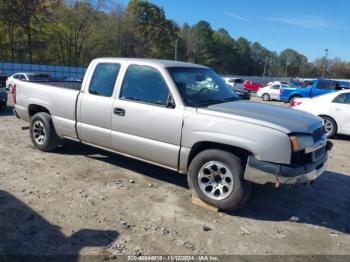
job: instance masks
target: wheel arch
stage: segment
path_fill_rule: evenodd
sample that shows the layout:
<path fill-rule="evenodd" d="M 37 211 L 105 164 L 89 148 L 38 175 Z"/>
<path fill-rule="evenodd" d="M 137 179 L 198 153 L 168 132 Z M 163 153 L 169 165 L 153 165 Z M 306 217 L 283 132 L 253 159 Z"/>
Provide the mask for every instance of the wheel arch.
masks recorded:
<path fill-rule="evenodd" d="M 50 115 L 51 115 L 50 111 L 45 107 L 41 105 L 35 104 L 30 104 L 28 107 L 28 114 L 30 118 L 36 114 L 37 113 L 44 112 L 49 114 Z"/>
<path fill-rule="evenodd" d="M 304 96 L 298 93 L 293 93 L 289 95 L 288 99 L 289 103 L 293 98 L 303 98 Z"/>
<path fill-rule="evenodd" d="M 327 114 L 318 114 L 317 116 L 322 118 L 323 117 L 327 117 L 331 119 L 335 122 L 337 130 L 339 126 L 338 123 L 335 118 Z"/>
<path fill-rule="evenodd" d="M 230 145 L 225 144 L 217 142 L 206 141 L 202 141 L 194 144 L 191 149 L 188 157 L 187 164 L 187 169 L 195 156 L 202 152 L 206 150 L 212 149 L 216 149 L 226 151 L 232 153 L 236 156 L 241 159 L 243 163 L 246 163 L 247 159 L 249 155 L 253 155 L 254 154 L 250 151 L 241 147 Z"/>

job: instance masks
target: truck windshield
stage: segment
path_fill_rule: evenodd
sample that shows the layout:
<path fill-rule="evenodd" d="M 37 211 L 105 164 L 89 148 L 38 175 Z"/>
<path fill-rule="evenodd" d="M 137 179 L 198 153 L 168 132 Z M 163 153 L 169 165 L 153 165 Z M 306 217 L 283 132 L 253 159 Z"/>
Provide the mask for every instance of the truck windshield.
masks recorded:
<path fill-rule="evenodd" d="M 171 67 L 168 70 L 174 81 L 184 101 L 187 106 L 198 107 L 203 107 L 208 106 L 214 104 L 222 103 L 239 100 L 238 96 L 235 93 L 230 86 L 227 85 L 221 77 L 216 74 L 213 70 L 204 68 Z"/>

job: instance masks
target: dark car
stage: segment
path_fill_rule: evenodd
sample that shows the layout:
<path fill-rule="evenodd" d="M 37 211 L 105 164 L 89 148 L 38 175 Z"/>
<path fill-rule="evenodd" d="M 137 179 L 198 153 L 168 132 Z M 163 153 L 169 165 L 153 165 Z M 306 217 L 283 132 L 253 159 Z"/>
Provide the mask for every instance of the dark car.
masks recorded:
<path fill-rule="evenodd" d="M 250 92 L 243 88 L 239 87 L 234 87 L 230 86 L 233 90 L 239 97 L 242 100 L 250 100 L 251 94 L 250 96 Z"/>
<path fill-rule="evenodd" d="M 0 88 L 7 86 L 6 85 L 6 81 L 8 77 L 6 74 L 0 73 Z"/>
<path fill-rule="evenodd" d="M 7 104 L 8 97 L 7 93 L 5 89 L 5 87 L 0 87 L 0 111 L 4 110 L 6 108 Z"/>

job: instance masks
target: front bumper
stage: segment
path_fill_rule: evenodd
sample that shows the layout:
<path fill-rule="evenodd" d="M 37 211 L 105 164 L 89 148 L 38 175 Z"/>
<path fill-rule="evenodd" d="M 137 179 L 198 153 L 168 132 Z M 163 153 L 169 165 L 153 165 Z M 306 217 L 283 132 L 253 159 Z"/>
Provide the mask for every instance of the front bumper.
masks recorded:
<path fill-rule="evenodd" d="M 250 156 L 248 159 L 244 176 L 244 179 L 256 183 L 261 184 L 272 183 L 291 184 L 306 183 L 314 180 L 325 172 L 327 167 L 328 153 L 331 149 L 333 145 L 332 143 L 328 141 L 326 146 L 327 150 L 326 154 L 320 159 L 316 161 L 311 163 L 297 164 L 288 165 L 284 164 L 278 164 L 257 160 L 254 156 Z"/>

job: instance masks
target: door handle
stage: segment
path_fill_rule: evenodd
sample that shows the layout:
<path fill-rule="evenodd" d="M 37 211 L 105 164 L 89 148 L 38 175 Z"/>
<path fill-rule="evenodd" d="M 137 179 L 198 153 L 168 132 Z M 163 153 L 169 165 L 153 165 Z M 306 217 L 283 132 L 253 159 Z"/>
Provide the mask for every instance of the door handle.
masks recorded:
<path fill-rule="evenodd" d="M 125 109 L 121 108 L 114 108 L 113 111 L 114 114 L 121 116 L 125 116 Z"/>

